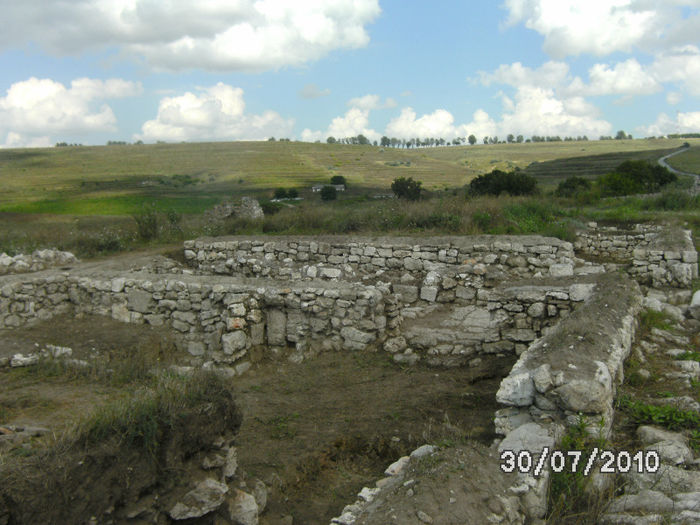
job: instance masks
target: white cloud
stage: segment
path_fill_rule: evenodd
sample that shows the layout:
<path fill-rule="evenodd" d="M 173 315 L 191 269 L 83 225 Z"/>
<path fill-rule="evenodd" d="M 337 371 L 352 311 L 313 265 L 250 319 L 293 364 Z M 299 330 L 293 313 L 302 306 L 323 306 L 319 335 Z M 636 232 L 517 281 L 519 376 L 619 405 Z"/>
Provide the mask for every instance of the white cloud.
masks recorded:
<path fill-rule="evenodd" d="M 455 124 L 453 114 L 443 109 L 418 117 L 412 108 L 404 108 L 399 116 L 391 121 L 387 127 L 386 135 L 400 138 L 423 137 L 440 137 L 448 139 L 474 134 L 480 142 L 484 136 L 504 138 L 509 134 L 556 136 L 576 136 L 585 135 L 593 137 L 610 134 L 612 128 L 611 124 L 598 118 L 598 110 L 581 97 L 558 98 L 553 90 L 532 86 L 520 86 L 513 99 L 502 94 L 503 112 L 500 120 L 496 120 L 483 110 L 477 110 L 474 114 L 471 122 L 464 124 Z"/>
<path fill-rule="evenodd" d="M 233 87 L 220 82 L 214 86 L 200 89 L 198 94 L 187 92 L 183 95 L 161 98 L 156 118 L 143 123 L 141 134 L 135 135 L 135 139 L 150 141 L 158 140 L 175 141 L 232 140 L 260 140 L 273 136 L 287 136 L 291 134 L 294 120 L 286 120 L 274 111 L 267 111 L 260 115 L 249 115 L 245 113 L 245 106 L 242 89 Z"/>
<path fill-rule="evenodd" d="M 655 123 L 648 126 L 643 126 L 636 129 L 637 133 L 641 135 L 650 136 L 662 136 L 675 133 L 685 133 L 692 132 L 697 133 L 700 129 L 700 111 L 695 112 L 677 113 L 675 120 L 664 113 L 659 115 Z"/>
<path fill-rule="evenodd" d="M 306 84 L 299 92 L 299 96 L 304 99 L 312 99 L 321 98 L 330 95 L 331 92 L 330 89 L 320 89 L 316 84 L 310 83 L 312 84 Z"/>
<path fill-rule="evenodd" d="M 331 136 L 337 139 L 355 137 L 361 134 L 371 141 L 379 140 L 380 134 L 370 127 L 369 121 L 370 111 L 378 109 L 382 109 L 395 106 L 393 99 L 387 98 L 382 104 L 381 99 L 378 95 L 370 94 L 364 96 L 351 99 L 348 102 L 349 110 L 342 116 L 335 117 L 330 124 L 325 132 L 319 131 L 314 131 L 307 128 L 302 131 L 301 140 L 311 142 L 319 140 L 323 140 Z"/>
<path fill-rule="evenodd" d="M 643 68 L 635 59 L 631 58 L 612 67 L 605 64 L 596 64 L 589 71 L 589 86 L 582 86 L 581 94 L 590 95 L 607 95 L 611 94 L 630 95 L 648 95 L 661 91 L 662 87 L 653 74 Z"/>
<path fill-rule="evenodd" d="M 518 62 L 511 64 L 504 64 L 492 73 L 480 71 L 478 74 L 482 84 L 489 86 L 494 83 L 509 85 L 515 87 L 519 87 L 524 85 L 545 87 L 560 86 L 570 80 L 569 67 L 567 63 L 555 61 L 550 61 L 535 69 L 529 68 Z"/>
<path fill-rule="evenodd" d="M 116 118 L 110 106 L 99 102 L 109 99 L 135 96 L 142 91 L 140 84 L 119 79 L 104 80 L 84 78 L 73 80 L 69 89 L 61 83 L 50 79 L 33 78 L 12 84 L 4 97 L 0 98 L 0 136 L 6 135 L 6 146 L 41 145 L 50 145 L 49 136 L 79 135 L 88 133 L 110 131 L 116 131 Z"/>
<path fill-rule="evenodd" d="M 700 48 L 689 45 L 672 49 L 657 56 L 655 62 L 652 64 L 651 69 L 654 75 L 663 82 L 672 82 L 677 83 L 684 87 L 689 93 L 696 96 L 700 96 Z"/>
<path fill-rule="evenodd" d="M 509 11 L 508 24 L 524 23 L 527 27 L 544 35 L 544 49 L 551 56 L 559 58 L 588 53 L 600 56 L 611 54 L 618 51 L 629 52 L 636 48 L 651 52 L 675 45 L 697 42 L 697 29 L 700 18 L 696 10 L 700 5 L 697 0 L 654 1 L 650 0 L 590 0 L 583 2 L 579 0 L 505 0 L 504 7 Z"/>
<path fill-rule="evenodd" d="M 171 70 L 198 68 L 213 70 L 244 70 L 257 71 L 297 65 L 316 60 L 337 49 L 351 49 L 365 46 L 370 41 L 365 27 L 380 15 L 378 0 L 306 0 L 302 2 L 290 2 L 285 0 L 74 0 L 67 2 L 63 0 L 0 0 L 3 17 L 3 30 L 0 36 L 0 48 L 10 48 L 30 42 L 37 42 L 48 51 L 58 54 L 77 54 L 100 47 L 117 47 L 128 55 L 135 55 L 157 68 Z"/>
<path fill-rule="evenodd" d="M 381 97 L 375 94 L 369 94 L 362 97 L 357 97 L 348 101 L 347 105 L 352 108 L 357 108 L 369 110 L 386 109 L 396 107 L 397 104 L 395 100 L 391 98 L 386 98 L 384 102 L 381 101 Z"/>
<path fill-rule="evenodd" d="M 675 105 L 679 104 L 682 100 L 682 94 L 677 92 L 668 92 L 666 96 L 666 100 L 669 105 Z"/>
<path fill-rule="evenodd" d="M 504 113 L 498 127 L 502 137 L 509 133 L 528 135 L 561 136 L 561 137 L 586 135 L 591 137 L 610 134 L 612 127 L 608 121 L 597 119 L 598 111 L 581 97 L 570 97 L 561 99 L 556 96 L 553 90 L 538 87 L 524 86 L 517 91 L 512 109 Z"/>
<path fill-rule="evenodd" d="M 390 137 L 405 138 L 442 138 L 451 139 L 464 134 L 462 128 L 454 126 L 454 118 L 451 113 L 443 109 L 438 109 L 431 113 L 423 115 L 419 117 L 412 108 L 408 107 L 402 109 L 400 115 L 389 122 L 386 129 L 386 135 Z"/>

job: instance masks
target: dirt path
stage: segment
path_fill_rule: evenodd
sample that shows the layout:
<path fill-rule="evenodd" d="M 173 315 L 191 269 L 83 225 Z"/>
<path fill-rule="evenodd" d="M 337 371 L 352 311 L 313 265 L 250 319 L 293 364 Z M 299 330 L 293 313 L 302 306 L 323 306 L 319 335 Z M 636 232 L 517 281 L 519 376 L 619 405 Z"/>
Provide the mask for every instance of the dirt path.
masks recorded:
<path fill-rule="evenodd" d="M 694 177 L 694 185 L 690 192 L 694 195 L 700 194 L 700 175 L 695 173 L 691 173 L 678 170 L 669 165 L 667 162 L 668 159 L 679 154 L 686 152 L 690 148 L 686 147 L 677 151 L 665 156 L 658 159 L 658 164 L 667 169 L 673 173 L 680 175 L 690 176 Z"/>

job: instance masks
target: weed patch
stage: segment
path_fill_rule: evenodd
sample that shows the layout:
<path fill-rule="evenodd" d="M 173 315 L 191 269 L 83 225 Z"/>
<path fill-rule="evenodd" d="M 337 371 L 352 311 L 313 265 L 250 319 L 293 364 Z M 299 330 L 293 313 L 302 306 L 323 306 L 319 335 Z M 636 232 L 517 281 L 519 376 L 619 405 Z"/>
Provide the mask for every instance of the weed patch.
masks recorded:
<path fill-rule="evenodd" d="M 670 430 L 690 429 L 695 431 L 700 425 L 700 414 L 692 410 L 684 411 L 672 405 L 661 405 L 657 406 L 633 400 L 628 395 L 620 399 L 618 403 L 620 408 L 638 425 L 645 424 L 653 424 L 665 427 Z"/>
<path fill-rule="evenodd" d="M 596 523 L 603 507 L 603 498 L 594 491 L 587 490 L 590 482 L 590 477 L 584 475 L 582 465 L 586 465 L 594 447 L 603 448 L 606 444 L 605 439 L 592 437 L 584 420 L 582 417 L 576 425 L 570 427 L 562 439 L 560 447 L 561 451 L 582 451 L 578 467 L 574 473 L 569 469 L 552 473 L 549 497 L 549 511 L 547 517 L 547 522 L 552 524 L 569 523 Z"/>

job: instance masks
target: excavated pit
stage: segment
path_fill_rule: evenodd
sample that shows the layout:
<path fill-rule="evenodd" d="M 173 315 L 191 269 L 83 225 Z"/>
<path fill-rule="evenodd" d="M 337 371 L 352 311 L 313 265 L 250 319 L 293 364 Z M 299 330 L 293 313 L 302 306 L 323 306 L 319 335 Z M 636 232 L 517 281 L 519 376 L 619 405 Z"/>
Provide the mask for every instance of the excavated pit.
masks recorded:
<path fill-rule="evenodd" d="M 121 259 L 0 279 L 0 323 L 6 343 L 0 351 L 0 365 L 11 363 L 10 355 L 35 343 L 77 347 L 78 352 L 109 352 L 110 341 L 118 342 L 121 329 L 135 340 L 172 338 L 168 353 L 181 372 L 204 366 L 230 378 L 245 416 L 236 440 L 241 468 L 267 485 L 270 498 L 260 523 L 323 523 L 338 513 L 360 488 L 379 478 L 386 465 L 426 442 L 458 447 L 471 440 L 488 445 L 498 432 L 507 436 L 534 419 L 547 428 L 547 421 L 568 424 L 569 406 L 558 397 L 544 398 L 555 381 L 536 394 L 531 383 L 548 358 L 535 370 L 527 359 L 533 341 L 557 341 L 558 322 L 575 314 L 577 323 L 595 323 L 595 313 L 576 314 L 596 292 L 614 289 L 604 267 L 577 259 L 570 243 L 537 237 L 393 239 L 294 238 L 264 242 L 249 238 L 187 241 L 184 256 L 189 268 L 163 258 Z M 682 234 L 683 246 L 655 246 L 654 229 L 622 235 L 602 233 L 584 236 L 585 246 L 577 245 L 586 254 L 627 243 L 616 252 L 633 257 L 637 279 L 680 286 L 697 275 L 697 257 Z M 624 319 L 622 349 L 607 366 L 615 368 L 623 361 L 639 304 L 633 289 L 629 299 L 609 320 L 611 341 L 618 346 L 615 323 Z M 533 485 L 535 504 L 524 499 L 526 515 L 539 518 L 547 481 Z M 79 317 L 55 330 L 56 312 Z M 493 429 L 497 390 L 500 402 L 512 407 L 500 411 Z M 594 411 L 610 416 L 607 401 Z M 506 502 L 506 515 L 521 504 Z"/>

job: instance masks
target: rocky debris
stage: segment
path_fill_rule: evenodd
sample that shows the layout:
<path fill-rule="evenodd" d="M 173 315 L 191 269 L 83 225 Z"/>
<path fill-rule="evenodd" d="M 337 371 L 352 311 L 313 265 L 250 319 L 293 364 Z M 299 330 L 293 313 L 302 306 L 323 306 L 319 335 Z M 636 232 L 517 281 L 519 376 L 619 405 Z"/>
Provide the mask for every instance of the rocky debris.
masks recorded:
<path fill-rule="evenodd" d="M 23 254 L 19 254 L 14 256 L 10 256 L 5 253 L 0 253 L 0 275 L 33 272 L 44 270 L 53 267 L 71 265 L 78 263 L 77 259 L 72 253 L 53 249 L 35 250 L 31 255 Z"/>
<path fill-rule="evenodd" d="M 424 445 L 396 463 L 403 465 L 394 475 L 378 480 L 374 489 L 364 488 L 355 503 L 345 506 L 341 514 L 330 522 L 339 525 L 384 525 L 388 523 L 406 523 L 423 524 L 440 523 L 454 525 L 461 525 L 465 523 L 500 523 L 512 525 L 521 525 L 525 523 L 525 518 L 520 509 L 517 497 L 507 494 L 505 480 L 499 467 L 496 452 L 475 444 L 464 447 L 457 447 L 441 450 L 429 445 Z"/>
<path fill-rule="evenodd" d="M 0 426 L 0 452 L 4 452 L 12 449 L 23 448 L 31 448 L 31 439 L 40 437 L 50 433 L 50 429 L 41 427 L 12 425 Z"/>
<path fill-rule="evenodd" d="M 49 344 L 36 352 L 25 354 L 19 353 L 15 354 L 8 358 L 0 359 L 0 368 L 8 366 L 12 368 L 17 368 L 31 366 L 39 362 L 43 358 L 63 359 L 68 364 L 80 365 L 84 362 L 77 360 L 67 360 L 73 353 L 72 348 L 58 346 Z"/>
<path fill-rule="evenodd" d="M 212 220 L 220 221 L 232 217 L 236 217 L 251 220 L 260 220 L 264 218 L 264 212 L 258 201 L 250 197 L 242 197 L 237 205 L 229 201 L 217 205 L 213 208 L 204 214 Z"/>
<path fill-rule="evenodd" d="M 224 503 L 225 495 L 229 490 L 227 485 L 210 478 L 207 478 L 197 484 L 194 489 L 186 493 L 180 501 L 174 505 L 168 514 L 175 520 L 183 520 L 200 517 L 216 510 Z"/>
<path fill-rule="evenodd" d="M 653 425 L 640 425 L 635 432 L 641 449 L 647 458 L 652 453 L 655 459 L 650 464 L 654 469 L 644 465 L 641 470 L 635 467 L 621 474 L 625 493 L 611 500 L 601 520 L 602 524 L 651 523 L 655 524 L 666 523 L 691 524 L 700 522 L 700 458 L 689 442 L 690 431 L 673 431 Z M 664 358 L 681 370 L 667 374 L 672 380 L 683 380 L 690 386 L 690 380 L 696 378 L 697 361 L 692 361 L 693 366 L 685 366 L 687 362 L 673 359 L 687 352 L 677 346 L 688 348 L 690 333 L 678 319 L 672 330 L 652 329 L 649 336 L 652 341 L 642 340 L 637 342 L 636 354 L 644 360 L 648 354 L 656 354 L 656 365 L 661 364 L 657 361 Z M 674 397 L 644 399 L 643 402 L 652 405 L 672 405 L 685 412 L 700 412 L 700 404 L 690 396 L 672 396 Z M 690 299 L 690 294 L 670 294 L 657 290 L 649 290 L 645 302 L 646 306 L 658 311 L 666 311 L 667 300 Z M 629 454 L 637 454 L 636 450 L 631 450 Z"/>
<path fill-rule="evenodd" d="M 258 515 L 260 511 L 255 497 L 248 493 L 238 489 L 234 489 L 232 496 L 228 500 L 228 510 L 230 518 L 235 525 L 258 525 Z"/>

